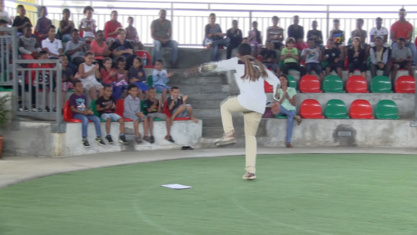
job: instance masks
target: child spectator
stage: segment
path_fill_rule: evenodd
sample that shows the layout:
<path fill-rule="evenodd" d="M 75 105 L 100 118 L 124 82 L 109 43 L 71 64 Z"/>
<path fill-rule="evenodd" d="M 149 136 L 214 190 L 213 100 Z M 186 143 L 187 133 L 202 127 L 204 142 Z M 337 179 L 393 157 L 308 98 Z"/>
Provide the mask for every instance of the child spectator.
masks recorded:
<path fill-rule="evenodd" d="M 29 19 L 24 15 L 26 15 L 26 11 L 23 5 L 18 5 L 17 8 L 17 12 L 18 16 L 16 16 L 13 22 L 12 27 L 16 27 L 17 29 L 17 35 L 19 38 L 22 34 L 23 36 L 23 30 L 27 25 L 32 26 L 32 25 Z"/>
<path fill-rule="evenodd" d="M 155 87 L 156 91 L 162 92 L 162 101 L 165 102 L 166 98 L 166 94 L 168 90 L 169 92 L 170 87 L 166 85 L 169 82 L 169 78 L 174 75 L 173 74 L 172 72 L 167 72 L 163 67 L 163 61 L 159 59 L 160 60 L 157 60 L 155 64 L 155 68 L 153 71 L 153 87 Z"/>
<path fill-rule="evenodd" d="M 102 145 L 106 145 L 104 141 L 102 140 L 101 135 L 100 119 L 94 115 L 93 111 L 87 107 L 87 101 L 86 97 L 83 93 L 83 84 L 79 81 L 75 81 L 75 93 L 70 96 L 69 101 L 69 105 L 71 109 L 72 113 L 74 119 L 79 119 L 82 123 L 81 128 L 82 126 L 82 143 L 84 147 L 89 147 L 90 145 L 87 138 L 88 133 L 88 120 L 90 120 L 94 123 L 96 131 L 97 138 L 95 140 L 98 144 Z"/>
<path fill-rule="evenodd" d="M 59 55 L 65 54 L 64 53 L 61 40 L 55 38 L 56 34 L 56 29 L 54 25 L 50 25 L 48 29 L 48 38 L 44 39 L 42 42 L 42 49 L 46 51 L 47 51 L 49 60 L 50 59 L 58 59 Z"/>
<path fill-rule="evenodd" d="M 327 43 L 327 48 L 324 53 L 323 57 L 323 61 L 327 61 L 328 63 L 326 66 L 326 74 L 329 75 L 333 70 L 336 71 L 339 77 L 342 78 L 342 73 L 343 63 L 341 57 L 341 53 L 340 48 L 336 47 L 335 42 L 334 40 L 330 38 Z"/>
<path fill-rule="evenodd" d="M 38 36 L 38 40 L 40 41 L 48 37 L 48 29 L 51 24 L 52 26 L 52 24 L 51 20 L 46 17 L 48 13 L 47 14 L 47 9 L 45 6 L 41 6 L 39 9 L 40 18 L 37 21 L 34 34 Z"/>
<path fill-rule="evenodd" d="M 340 46 L 343 46 L 344 41 L 345 43 L 345 38 L 344 31 L 343 31 L 339 29 L 340 25 L 340 23 L 339 19 L 334 19 L 333 22 L 333 30 L 330 31 L 330 36 L 329 38 L 333 39 L 335 43 L 336 47 L 337 47 L 340 49 L 341 49 Z"/>
<path fill-rule="evenodd" d="M 93 56 L 94 56 L 92 52 L 86 52 L 84 58 L 85 62 L 83 63 L 79 66 L 78 70 L 83 87 L 88 91 L 92 100 L 97 100 L 97 93 L 98 91 L 100 97 L 103 93 L 103 86 L 97 81 L 96 76 L 100 76 L 98 72 L 99 70 L 99 65 L 97 64 L 93 64 Z"/>
<path fill-rule="evenodd" d="M 352 41 L 352 46 L 348 48 L 348 53 L 347 51 L 348 57 L 348 61 L 349 77 L 353 75 L 355 69 L 356 69 L 360 70 L 363 77 L 366 78 L 365 51 L 365 50 L 362 46 L 361 39 L 358 37 L 354 37 Z"/>
<path fill-rule="evenodd" d="M 257 21 L 254 21 L 252 24 L 253 29 L 250 32 L 249 30 L 249 34 L 248 41 L 252 48 L 252 56 L 256 58 L 262 48 L 262 39 L 261 32 L 257 29 L 258 25 Z"/>
<path fill-rule="evenodd" d="M 373 79 L 377 74 L 377 70 L 383 70 L 383 75 L 387 77 L 389 77 L 390 71 L 390 58 L 389 60 L 390 53 L 390 49 L 386 47 L 383 46 L 383 36 L 377 36 L 379 35 L 375 36 L 374 41 L 375 46 L 370 49 L 370 57 L 371 61 L 370 65 L 371 75 Z"/>
<path fill-rule="evenodd" d="M 67 42 L 71 40 L 72 38 L 71 33 L 75 26 L 73 21 L 69 20 L 71 13 L 69 9 L 65 8 L 62 13 L 63 15 L 63 17 L 61 21 L 60 20 L 59 30 L 61 35 L 61 39 L 63 42 Z"/>
<path fill-rule="evenodd" d="M 167 101 L 167 106 L 172 116 L 171 115 L 172 120 L 175 120 L 175 118 L 186 117 L 190 117 L 193 122 L 198 123 L 198 121 L 193 115 L 192 105 L 186 103 L 187 98 L 188 100 L 188 95 L 180 96 L 179 97 L 180 92 L 179 88 L 175 86 L 171 88 L 170 96 Z"/>
<path fill-rule="evenodd" d="M 274 47 L 271 41 L 267 41 L 266 44 L 266 48 L 262 50 L 260 54 L 261 58 L 261 62 L 269 69 L 272 69 L 274 72 L 275 73 L 279 74 L 277 62 L 277 58 L 276 53 L 274 49 Z"/>
<path fill-rule="evenodd" d="M 135 139 L 138 144 L 142 143 L 142 138 L 139 132 L 139 122 L 143 121 L 144 132 L 144 136 L 148 136 L 148 128 L 147 119 L 145 115 L 141 111 L 141 102 L 139 98 L 137 96 L 138 91 L 138 87 L 134 84 L 130 84 L 128 87 L 128 95 L 124 101 L 124 111 L 123 116 L 132 120 L 133 120 L 134 124 Z"/>
<path fill-rule="evenodd" d="M 139 37 L 136 29 L 133 25 L 134 21 L 134 18 L 132 17 L 128 17 L 128 27 L 124 30 L 126 30 L 126 41 L 130 42 L 133 46 L 138 48 L 138 50 L 143 50 L 143 45 L 139 39 Z"/>
<path fill-rule="evenodd" d="M 101 81 L 103 85 L 111 85 L 111 87 L 116 80 L 116 69 L 112 68 L 112 62 L 111 58 L 107 57 L 103 59 L 103 68 L 101 68 L 100 73 L 101 77 Z"/>
<path fill-rule="evenodd" d="M 113 92 L 114 92 L 113 96 L 115 100 L 126 97 L 125 90 L 127 89 L 128 83 L 127 85 L 128 76 L 128 72 L 129 71 L 125 70 L 126 62 L 124 58 L 123 57 L 119 57 L 116 61 L 116 80 L 113 84 Z"/>
<path fill-rule="evenodd" d="M 225 46 L 230 42 L 230 38 L 224 38 L 225 34 L 223 33 L 221 28 L 220 25 L 215 23 L 216 19 L 216 15 L 212 12 L 209 16 L 209 21 L 210 23 L 205 26 L 205 38 L 204 45 L 208 47 L 210 47 L 211 53 L 211 61 L 218 61 L 218 50 L 220 46 Z"/>
<path fill-rule="evenodd" d="M 147 80 L 146 74 L 143 68 L 142 61 L 140 57 L 135 57 L 133 61 L 133 66 L 129 69 L 128 73 L 129 81 L 130 84 L 136 84 L 139 88 L 138 92 L 139 98 L 144 99 L 146 99 L 147 95 L 147 92 L 149 89 L 148 85 L 146 84 Z"/>
<path fill-rule="evenodd" d="M 24 29 L 24 33 L 19 39 L 18 46 L 19 44 L 19 50 L 23 59 L 36 59 L 38 58 L 38 54 L 41 50 L 41 49 L 37 41 L 33 36 L 32 38 L 32 27 L 28 24 Z"/>
<path fill-rule="evenodd" d="M 109 143 L 109 144 L 113 144 L 114 143 L 110 133 L 111 121 L 115 121 L 119 122 L 120 127 L 120 131 L 119 142 L 123 144 L 127 144 L 128 143 L 126 139 L 126 137 L 124 133 L 124 119 L 114 112 L 116 108 L 115 102 L 113 98 L 112 97 L 112 88 L 109 84 L 104 86 L 103 96 L 99 97 L 97 101 L 96 102 L 96 109 L 98 112 L 100 116 L 100 118 L 106 121 L 106 135 L 105 137 Z"/>
<path fill-rule="evenodd" d="M 71 61 L 75 66 L 77 69 L 79 65 L 84 62 L 84 58 L 83 58 L 85 51 L 85 45 L 86 45 L 84 41 L 80 41 L 79 38 L 80 38 L 78 29 L 73 29 L 71 33 L 72 37 L 72 41 L 67 42 L 66 47 L 66 54 L 71 57 Z"/>
<path fill-rule="evenodd" d="M 313 70 L 318 75 L 319 75 L 322 82 L 324 81 L 324 77 L 320 60 L 321 58 L 321 53 L 319 45 L 315 47 L 315 39 L 313 38 L 309 38 L 307 42 L 308 48 L 304 49 L 301 54 L 302 58 L 306 63 L 306 68 L 307 74 L 309 74 L 310 75 Z"/>
<path fill-rule="evenodd" d="M 305 74 L 305 70 L 304 67 L 301 67 L 298 61 L 299 61 L 299 57 L 297 48 L 294 47 L 295 43 L 295 39 L 291 37 L 288 37 L 286 41 L 286 47 L 283 48 L 281 52 L 281 59 L 284 63 L 283 67 L 282 68 L 282 72 L 287 75 L 288 75 L 289 68 L 290 69 L 294 69 L 300 72 L 300 78 Z"/>
<path fill-rule="evenodd" d="M 406 42 L 406 38 L 400 37 L 397 41 L 397 48 L 393 48 L 392 55 L 392 64 L 393 62 L 391 77 L 392 83 L 396 82 L 395 81 L 396 76 L 399 69 L 403 69 L 408 70 L 409 76 L 413 76 L 412 65 L 411 67 L 412 57 L 411 50 L 407 47 L 405 47 Z"/>
<path fill-rule="evenodd" d="M 105 41 L 103 32 L 102 30 L 98 30 L 96 34 L 96 38 L 91 42 L 90 47 L 90 51 L 94 53 L 95 57 L 93 58 L 99 63 L 100 67 L 103 67 L 103 61 L 104 57 L 106 57 L 110 55 L 110 52 L 108 47 Z"/>
<path fill-rule="evenodd" d="M 117 36 L 119 28 L 120 29 L 122 29 L 122 25 L 117 21 L 118 13 L 115 9 L 111 13 L 111 20 L 105 23 L 104 32 L 104 36 L 107 42 L 110 44 L 115 41 L 115 40 Z"/>
<path fill-rule="evenodd" d="M 277 16 L 273 16 L 272 19 L 273 26 L 268 27 L 267 30 L 267 40 L 272 42 L 274 46 L 274 49 L 281 51 L 282 47 L 284 46 L 283 42 L 284 38 L 284 29 L 278 26 L 279 19 Z"/>
<path fill-rule="evenodd" d="M 173 143 L 175 142 L 170 134 L 170 130 L 172 123 L 172 119 L 168 117 L 163 113 L 162 112 L 162 105 L 163 105 L 162 101 L 155 98 L 156 94 L 156 92 L 154 88 L 150 88 L 148 94 L 149 92 L 149 97 L 145 102 L 147 113 L 149 127 L 150 137 L 145 136 L 145 141 L 147 137 L 148 138 L 150 143 L 154 143 L 155 141 L 153 134 L 153 124 L 154 118 L 159 118 L 165 120 L 166 122 L 167 136 L 166 134 L 165 139 Z"/>
<path fill-rule="evenodd" d="M 322 51 L 322 49 L 324 50 L 323 42 L 323 38 L 322 33 L 321 31 L 317 29 L 318 25 L 317 21 L 315 19 L 312 23 L 312 30 L 309 30 L 307 33 L 307 38 L 313 38 L 315 43 L 315 47 L 319 46 Z"/>
<path fill-rule="evenodd" d="M 84 33 L 83 34 L 83 37 L 86 42 L 88 42 L 92 41 L 95 37 L 96 26 L 96 22 L 93 18 L 92 20 L 92 15 L 94 11 L 92 7 L 90 6 L 86 6 L 83 11 L 83 13 L 86 17 L 81 20 L 79 28 L 80 32 Z"/>
<path fill-rule="evenodd" d="M 73 89 L 74 88 L 73 83 L 79 78 L 79 74 L 77 73 L 75 77 L 73 75 L 73 71 L 69 64 L 67 57 L 64 55 L 60 55 L 59 58 L 62 68 L 62 83 L 61 87 L 62 95 L 62 104 L 65 104 L 66 93 L 69 89 Z M 54 111 L 56 111 L 56 107 L 55 106 Z"/>

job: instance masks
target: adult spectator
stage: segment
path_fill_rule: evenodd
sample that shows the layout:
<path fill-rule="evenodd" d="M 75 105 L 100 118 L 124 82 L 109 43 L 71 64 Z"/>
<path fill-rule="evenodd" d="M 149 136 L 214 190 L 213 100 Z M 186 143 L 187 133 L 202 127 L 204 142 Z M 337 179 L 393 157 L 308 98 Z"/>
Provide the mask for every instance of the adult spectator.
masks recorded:
<path fill-rule="evenodd" d="M 134 21 L 134 18 L 132 17 L 128 17 L 128 27 L 126 27 L 126 40 L 130 42 L 133 46 L 138 48 L 138 50 L 143 50 L 143 45 L 139 39 L 139 37 L 136 29 L 133 25 Z"/>
<path fill-rule="evenodd" d="M 53 59 L 58 59 L 59 55 L 60 55 L 64 54 L 61 40 L 57 39 L 56 38 L 56 27 L 53 25 L 51 25 L 48 29 L 48 38 L 44 39 L 42 42 L 42 49 L 48 52 L 48 58 Z"/>
<path fill-rule="evenodd" d="M 383 40 L 382 36 L 375 36 L 374 40 L 375 44 L 375 46 L 370 48 L 370 55 L 371 61 L 370 66 L 371 74 L 372 78 L 376 76 L 377 74 L 377 70 L 383 70 L 383 75 L 388 77 L 390 73 L 390 60 L 389 56 L 390 52 L 390 49 L 383 46 Z"/>
<path fill-rule="evenodd" d="M 352 40 L 352 44 L 347 48 L 348 61 L 349 77 L 353 75 L 353 74 L 356 69 L 360 70 L 362 77 L 366 78 L 366 64 L 365 49 L 363 46 L 359 37 L 354 37 Z"/>
<path fill-rule="evenodd" d="M 18 46 L 19 44 L 19 52 L 20 52 L 23 59 L 36 59 L 38 58 L 38 54 L 41 50 L 41 49 L 37 41 L 33 36 L 32 38 L 32 28 L 29 24 L 24 28 L 24 32 L 23 36 L 19 37 Z"/>
<path fill-rule="evenodd" d="M 262 36 L 261 31 L 258 30 L 258 25 L 257 21 L 253 21 L 252 24 L 252 30 L 249 31 L 248 38 L 249 43 L 252 49 L 252 56 L 256 58 L 262 48 Z"/>
<path fill-rule="evenodd" d="M 215 23 L 216 19 L 216 15 L 212 12 L 209 16 L 209 21 L 210 23 L 205 26 L 205 38 L 204 45 L 211 48 L 211 61 L 218 61 L 218 50 L 220 46 L 226 46 L 230 41 L 229 37 L 224 38 L 225 34 L 223 33 L 221 28 L 220 25 Z"/>
<path fill-rule="evenodd" d="M 104 36 L 107 42 L 109 42 L 109 44 L 116 40 L 118 34 L 118 30 L 121 29 L 122 29 L 122 27 L 121 23 L 117 21 L 118 13 L 115 9 L 111 13 L 111 20 L 107 22 L 106 23 L 104 29 Z"/>
<path fill-rule="evenodd" d="M 110 48 L 111 54 L 112 52 L 113 59 L 117 59 L 119 57 L 123 56 L 126 60 L 126 70 L 130 68 L 132 64 L 133 60 L 136 55 L 134 53 L 134 49 L 130 42 L 126 41 L 126 31 L 123 29 L 119 29 L 118 32 L 117 39 L 111 44 Z"/>
<path fill-rule="evenodd" d="M 397 39 L 397 45 L 392 51 L 392 63 L 393 63 L 392 67 L 391 80 L 394 84 L 398 69 L 404 69 L 408 71 L 409 75 L 414 77 L 413 74 L 411 63 L 412 60 L 411 57 L 412 56 L 411 51 L 409 48 L 405 47 L 407 40 L 401 37 Z"/>
<path fill-rule="evenodd" d="M 44 39 L 48 36 L 48 32 L 47 31 L 50 25 L 52 25 L 52 21 L 46 17 L 48 15 L 47 10 L 48 9 L 44 6 L 41 6 L 39 9 L 40 18 L 38 18 L 35 29 L 35 35 L 37 35 L 40 41 Z"/>
<path fill-rule="evenodd" d="M 356 20 L 356 28 L 355 30 L 351 32 L 351 38 L 358 37 L 361 39 L 361 42 L 363 46 L 366 46 L 367 31 L 366 31 L 362 29 L 364 22 L 364 20 L 360 18 Z"/>
<path fill-rule="evenodd" d="M 345 40 L 345 36 L 344 31 L 340 30 L 340 20 L 338 19 L 334 19 L 333 22 L 333 28 L 330 32 L 330 36 L 329 38 L 333 39 L 334 43 L 335 41 L 335 46 L 339 48 L 344 45 Z"/>
<path fill-rule="evenodd" d="M 78 68 L 78 65 L 85 62 L 84 60 L 85 46 L 86 45 L 84 41 L 80 41 L 79 38 L 80 38 L 78 29 L 73 29 L 71 33 L 72 37 L 72 41 L 67 42 L 65 51 L 67 55 L 71 57 L 71 62 L 76 66 L 74 67 Z"/>
<path fill-rule="evenodd" d="M 272 21 L 273 25 L 267 28 L 267 41 L 269 41 L 273 43 L 275 49 L 280 51 L 284 45 L 283 43 L 284 37 L 284 29 L 278 26 L 279 19 L 277 16 L 273 16 L 272 19 Z"/>
<path fill-rule="evenodd" d="M 226 35 L 230 40 L 229 44 L 227 46 L 227 59 L 229 59 L 231 58 L 232 50 L 238 47 L 242 42 L 242 32 L 238 27 L 238 22 L 237 20 L 233 20 L 232 23 L 232 28 L 228 29 L 226 33 Z"/>
<path fill-rule="evenodd" d="M 171 22 L 166 19 L 166 9 L 161 9 L 159 13 L 159 19 L 154 20 L 151 25 L 151 35 L 154 40 L 154 47 L 153 64 L 155 64 L 156 60 L 161 59 L 160 53 L 161 47 L 169 47 L 172 49 L 171 66 L 175 67 L 177 62 L 178 56 L 178 43 L 171 39 L 172 35 L 172 29 Z"/>
<path fill-rule="evenodd" d="M 109 48 L 108 47 L 106 43 L 104 38 L 104 34 L 102 30 L 98 30 L 96 34 L 96 38 L 91 42 L 90 47 L 90 51 L 94 53 L 94 60 L 95 60 L 99 63 L 100 67 L 103 67 L 103 62 L 104 58 L 109 56 L 110 54 Z"/>
<path fill-rule="evenodd" d="M 315 43 L 314 47 L 320 47 L 321 50 L 324 50 L 323 41 L 322 31 L 321 31 L 317 29 L 318 25 L 317 21 L 315 20 L 313 21 L 312 22 L 312 30 L 309 30 L 307 34 L 307 39 L 313 38 Z"/>
<path fill-rule="evenodd" d="M 23 5 L 19 5 L 18 4 L 17 9 L 18 16 L 16 16 L 13 22 L 12 27 L 16 27 L 17 29 L 17 35 L 18 37 L 22 35 L 23 35 L 23 29 L 28 25 L 32 26 L 32 25 L 29 19 L 24 15 L 26 15 L 26 11 Z"/>
<path fill-rule="evenodd" d="M 72 31 L 75 27 L 74 22 L 70 20 L 69 19 L 71 15 L 71 13 L 69 9 L 65 8 L 62 13 L 63 15 L 63 17 L 61 21 L 60 20 L 59 30 L 61 35 L 61 39 L 63 42 L 67 42 L 71 40 L 72 38 L 71 33 Z"/>
<path fill-rule="evenodd" d="M 376 27 L 373 27 L 370 32 L 370 40 L 371 42 L 375 42 L 375 38 L 378 36 L 380 36 L 382 39 L 383 44 L 387 43 L 388 36 L 388 32 L 387 28 L 383 27 L 382 25 L 382 21 L 383 21 L 381 17 L 377 17 L 376 20 Z"/>
<path fill-rule="evenodd" d="M 402 7 L 399 12 L 399 20 L 392 25 L 390 30 L 391 32 L 392 47 L 393 51 L 397 46 L 397 41 L 400 37 L 405 39 L 405 47 L 407 47 L 410 49 L 412 56 L 412 65 L 415 66 L 417 62 L 417 53 L 416 46 L 411 42 L 411 38 L 413 33 L 414 28 L 413 27 L 405 18 L 406 14 L 406 10 Z"/>
<path fill-rule="evenodd" d="M 308 47 L 304 41 L 304 29 L 303 27 L 299 25 L 299 16 L 297 15 L 296 14 L 293 18 L 293 24 L 288 27 L 288 37 L 290 37 L 294 38 L 296 43 L 295 44 L 294 46 L 300 51 Z"/>

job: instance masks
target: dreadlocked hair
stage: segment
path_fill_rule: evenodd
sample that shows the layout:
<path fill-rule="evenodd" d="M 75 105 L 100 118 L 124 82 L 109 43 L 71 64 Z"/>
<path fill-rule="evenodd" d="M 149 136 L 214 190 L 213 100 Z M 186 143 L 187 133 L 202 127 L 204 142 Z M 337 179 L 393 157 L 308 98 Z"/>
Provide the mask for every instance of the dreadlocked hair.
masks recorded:
<path fill-rule="evenodd" d="M 267 77 L 267 73 L 264 66 L 260 61 L 256 60 L 253 56 L 249 55 L 245 55 L 238 58 L 244 63 L 245 67 L 245 72 L 243 76 L 240 78 L 244 79 L 248 79 L 252 81 L 256 81 L 257 80 L 261 77 Z"/>

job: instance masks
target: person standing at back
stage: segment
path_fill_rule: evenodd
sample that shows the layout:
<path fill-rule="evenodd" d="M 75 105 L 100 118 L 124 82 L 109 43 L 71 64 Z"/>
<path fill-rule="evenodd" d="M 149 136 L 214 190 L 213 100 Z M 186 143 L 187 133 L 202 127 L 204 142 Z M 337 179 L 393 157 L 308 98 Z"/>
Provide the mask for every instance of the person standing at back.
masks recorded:
<path fill-rule="evenodd" d="M 399 12 L 399 15 L 400 19 L 391 26 L 391 33 L 392 47 L 393 51 L 397 46 L 397 41 L 400 37 L 405 39 L 405 44 L 404 46 L 409 48 L 411 52 L 412 56 L 412 64 L 414 67 L 417 63 L 417 50 L 415 44 L 412 43 L 412 37 L 414 29 L 414 28 L 405 18 L 406 14 L 406 10 L 402 7 Z"/>
<path fill-rule="evenodd" d="M 242 32 L 238 27 L 238 22 L 237 20 L 233 20 L 232 23 L 232 28 L 228 29 L 226 34 L 227 36 L 230 40 L 229 44 L 227 46 L 227 59 L 229 59 L 231 58 L 232 50 L 238 47 L 242 42 Z"/>
<path fill-rule="evenodd" d="M 106 23 L 104 29 L 104 34 L 106 41 L 110 44 L 116 40 L 118 34 L 118 30 L 121 29 L 122 29 L 122 27 L 121 23 L 117 21 L 118 13 L 117 11 L 113 10 L 111 13 L 111 20 L 107 22 Z"/>

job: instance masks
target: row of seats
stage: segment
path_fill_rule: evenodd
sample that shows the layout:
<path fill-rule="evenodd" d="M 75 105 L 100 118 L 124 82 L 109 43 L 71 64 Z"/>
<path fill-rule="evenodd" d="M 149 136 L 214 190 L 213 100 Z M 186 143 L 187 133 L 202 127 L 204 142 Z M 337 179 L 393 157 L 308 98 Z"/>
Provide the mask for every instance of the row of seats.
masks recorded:
<path fill-rule="evenodd" d="M 338 75 L 330 75 L 325 78 L 323 82 L 323 89 L 322 91 L 320 81 L 315 75 L 305 75 L 300 80 L 299 87 L 299 91 L 303 93 L 322 93 L 323 91 L 326 93 L 369 93 L 367 80 L 364 77 L 357 75 L 349 77 L 346 84 L 346 89 L 345 91 L 343 81 Z M 373 93 L 393 93 L 391 79 L 385 76 L 376 76 L 371 80 L 370 91 Z M 395 93 L 415 93 L 415 79 L 411 76 L 399 76 L 395 83 Z M 287 86 L 297 89 L 297 82 L 292 76 L 288 76 L 289 85 Z M 273 90 L 272 86 L 265 82 L 264 88 L 266 93 L 272 93 Z"/>
<path fill-rule="evenodd" d="M 380 100 L 376 105 L 374 113 L 371 105 L 368 100 L 360 99 L 354 100 L 351 105 L 348 112 L 346 105 L 342 100 L 338 99 L 333 99 L 328 101 L 325 106 L 324 115 L 322 113 L 322 106 L 317 100 L 313 99 L 306 99 L 301 103 L 300 108 L 300 117 L 308 119 L 321 119 L 325 118 L 334 119 L 350 119 L 348 118 L 357 119 L 399 119 L 398 112 L 398 108 L 395 102 L 391 100 Z"/>

